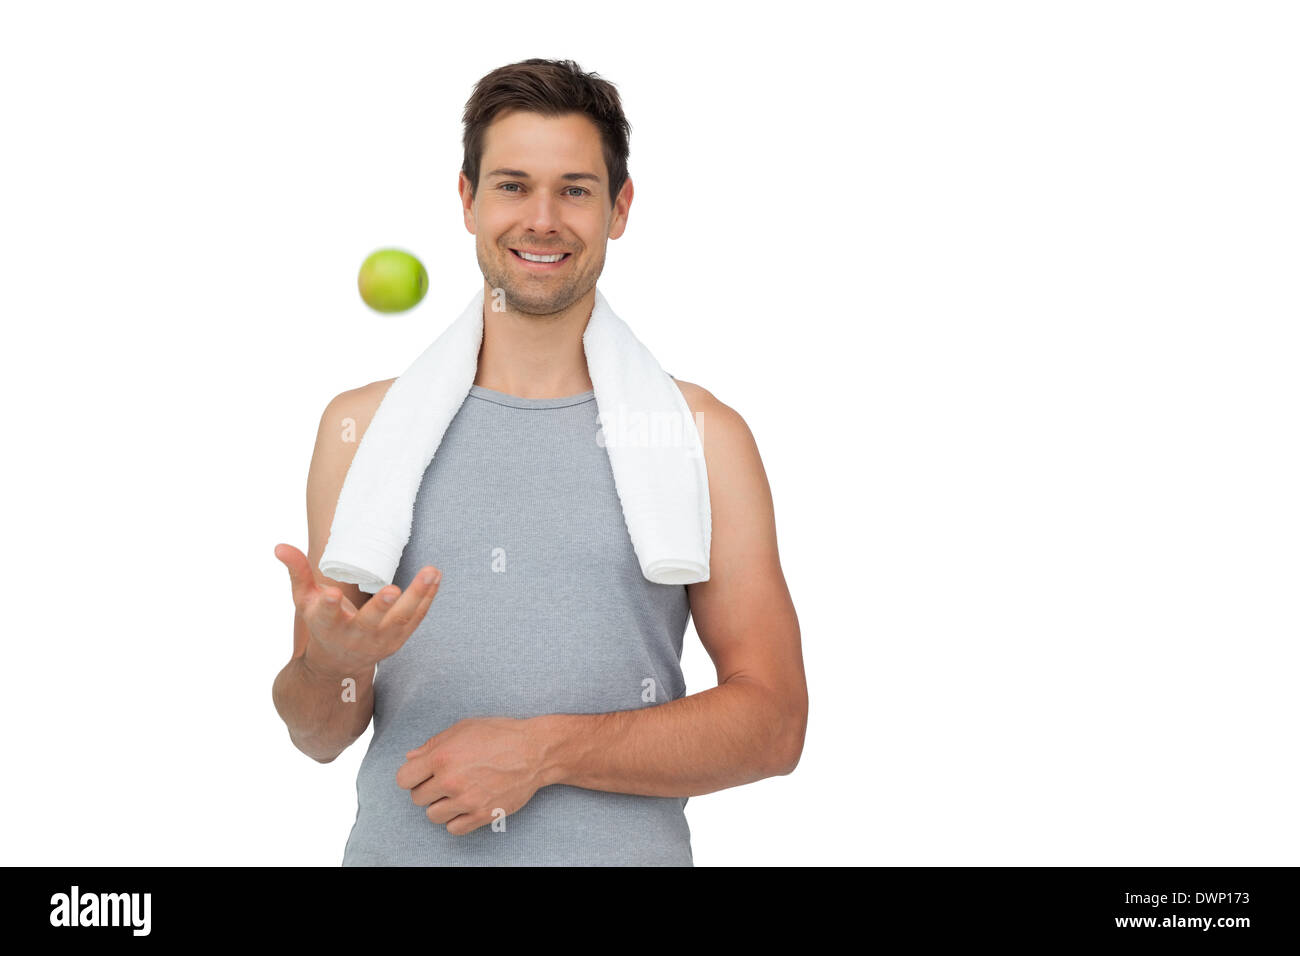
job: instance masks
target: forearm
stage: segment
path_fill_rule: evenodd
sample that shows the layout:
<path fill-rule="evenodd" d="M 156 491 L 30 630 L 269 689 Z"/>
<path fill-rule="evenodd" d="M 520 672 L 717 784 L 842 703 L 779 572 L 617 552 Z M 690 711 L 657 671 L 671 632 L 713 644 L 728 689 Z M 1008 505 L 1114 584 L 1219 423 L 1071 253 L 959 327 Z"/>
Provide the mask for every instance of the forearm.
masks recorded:
<path fill-rule="evenodd" d="M 548 784 L 565 784 L 590 789 L 655 796 L 696 796 L 790 772 L 803 736 L 789 710 L 762 684 L 735 678 L 711 689 L 653 707 L 599 714 L 555 714 L 534 718 Z"/>
<path fill-rule="evenodd" d="M 291 659 L 276 677 L 273 686 L 273 698 L 277 711 L 285 722 L 291 740 L 297 748 L 320 762 L 329 762 L 363 734 L 373 714 L 373 665 L 354 675 L 355 688 L 344 686 L 344 676 L 323 672 L 308 665 L 303 655 Z"/>

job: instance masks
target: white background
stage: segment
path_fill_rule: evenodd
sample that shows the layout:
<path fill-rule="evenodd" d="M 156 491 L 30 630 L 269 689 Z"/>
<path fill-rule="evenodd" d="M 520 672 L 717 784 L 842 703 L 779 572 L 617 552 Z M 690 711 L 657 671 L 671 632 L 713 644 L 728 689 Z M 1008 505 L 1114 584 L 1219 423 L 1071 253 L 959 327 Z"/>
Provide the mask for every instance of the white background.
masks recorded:
<path fill-rule="evenodd" d="M 801 623 L 812 704 L 805 748 L 795 773 L 689 801 L 696 864 L 1296 865 L 1299 461 L 1297 453 L 1298 43 L 1294 6 L 1268 3 L 494 4 L 371 3 L 9 3 L 0 16 L 0 304 L 6 444 L 2 561 L 11 599 L 4 620 L 2 862 L 10 864 L 339 864 L 355 811 L 355 775 L 370 734 L 326 766 L 294 750 L 270 700 L 272 680 L 291 654 L 293 605 L 277 542 L 306 548 L 305 479 L 320 413 L 337 392 L 398 374 L 460 310 L 481 281 L 456 194 L 462 108 L 475 80 L 495 67 L 532 56 L 568 58 L 618 84 L 632 128 L 630 168 L 636 191 L 626 235 L 611 244 L 600 288 L 669 372 L 707 387 L 746 418 L 760 446 L 776 504 L 781 557 Z M 382 245 L 412 249 L 430 268 L 431 290 L 417 310 L 388 318 L 369 311 L 355 291 L 360 261 Z M 690 693 L 713 686 L 715 674 L 692 628 L 684 661 Z"/>

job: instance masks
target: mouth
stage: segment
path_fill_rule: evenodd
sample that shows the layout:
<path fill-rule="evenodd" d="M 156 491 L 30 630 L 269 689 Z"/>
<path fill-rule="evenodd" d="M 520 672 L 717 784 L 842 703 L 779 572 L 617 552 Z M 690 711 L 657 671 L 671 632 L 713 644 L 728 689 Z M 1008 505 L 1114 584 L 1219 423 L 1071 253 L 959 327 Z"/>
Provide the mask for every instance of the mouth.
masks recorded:
<path fill-rule="evenodd" d="M 536 271 L 552 271 L 560 268 L 572 258 L 572 253 L 535 253 L 528 250 L 520 250 L 511 248 L 510 251 L 513 257 L 528 269 Z"/>

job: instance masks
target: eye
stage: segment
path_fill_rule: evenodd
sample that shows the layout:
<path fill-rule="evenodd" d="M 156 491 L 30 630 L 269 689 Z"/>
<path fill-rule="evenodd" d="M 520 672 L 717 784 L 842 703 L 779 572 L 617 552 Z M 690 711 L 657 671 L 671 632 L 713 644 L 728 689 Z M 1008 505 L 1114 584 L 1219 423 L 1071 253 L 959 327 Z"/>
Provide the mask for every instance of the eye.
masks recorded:
<path fill-rule="evenodd" d="M 513 193 L 519 193 L 522 189 L 521 184 L 514 182 L 508 182 L 500 184 L 497 188 Z M 571 186 L 566 188 L 565 193 L 572 195 L 571 190 L 577 190 L 579 195 L 573 198 L 583 198 L 592 194 L 586 187 Z M 518 187 L 514 189 L 507 189 L 507 187 Z"/>

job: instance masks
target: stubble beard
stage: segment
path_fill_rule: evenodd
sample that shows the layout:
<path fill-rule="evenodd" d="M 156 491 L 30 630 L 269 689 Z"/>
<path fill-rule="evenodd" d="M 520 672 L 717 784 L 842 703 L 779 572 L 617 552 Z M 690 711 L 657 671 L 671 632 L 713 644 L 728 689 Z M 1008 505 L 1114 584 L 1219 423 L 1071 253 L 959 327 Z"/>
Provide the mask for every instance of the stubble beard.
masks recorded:
<path fill-rule="evenodd" d="M 510 272 L 512 263 L 490 258 L 481 247 L 477 250 L 479 265 L 490 289 L 504 291 L 505 306 L 511 311 L 540 316 L 556 314 L 574 303 L 588 291 L 587 274 L 575 272 L 558 281 L 539 276 L 539 281 L 533 282 Z M 501 247 L 501 254 L 508 257 L 513 255 L 508 248 Z M 603 263 L 597 263 L 596 276 Z"/>

